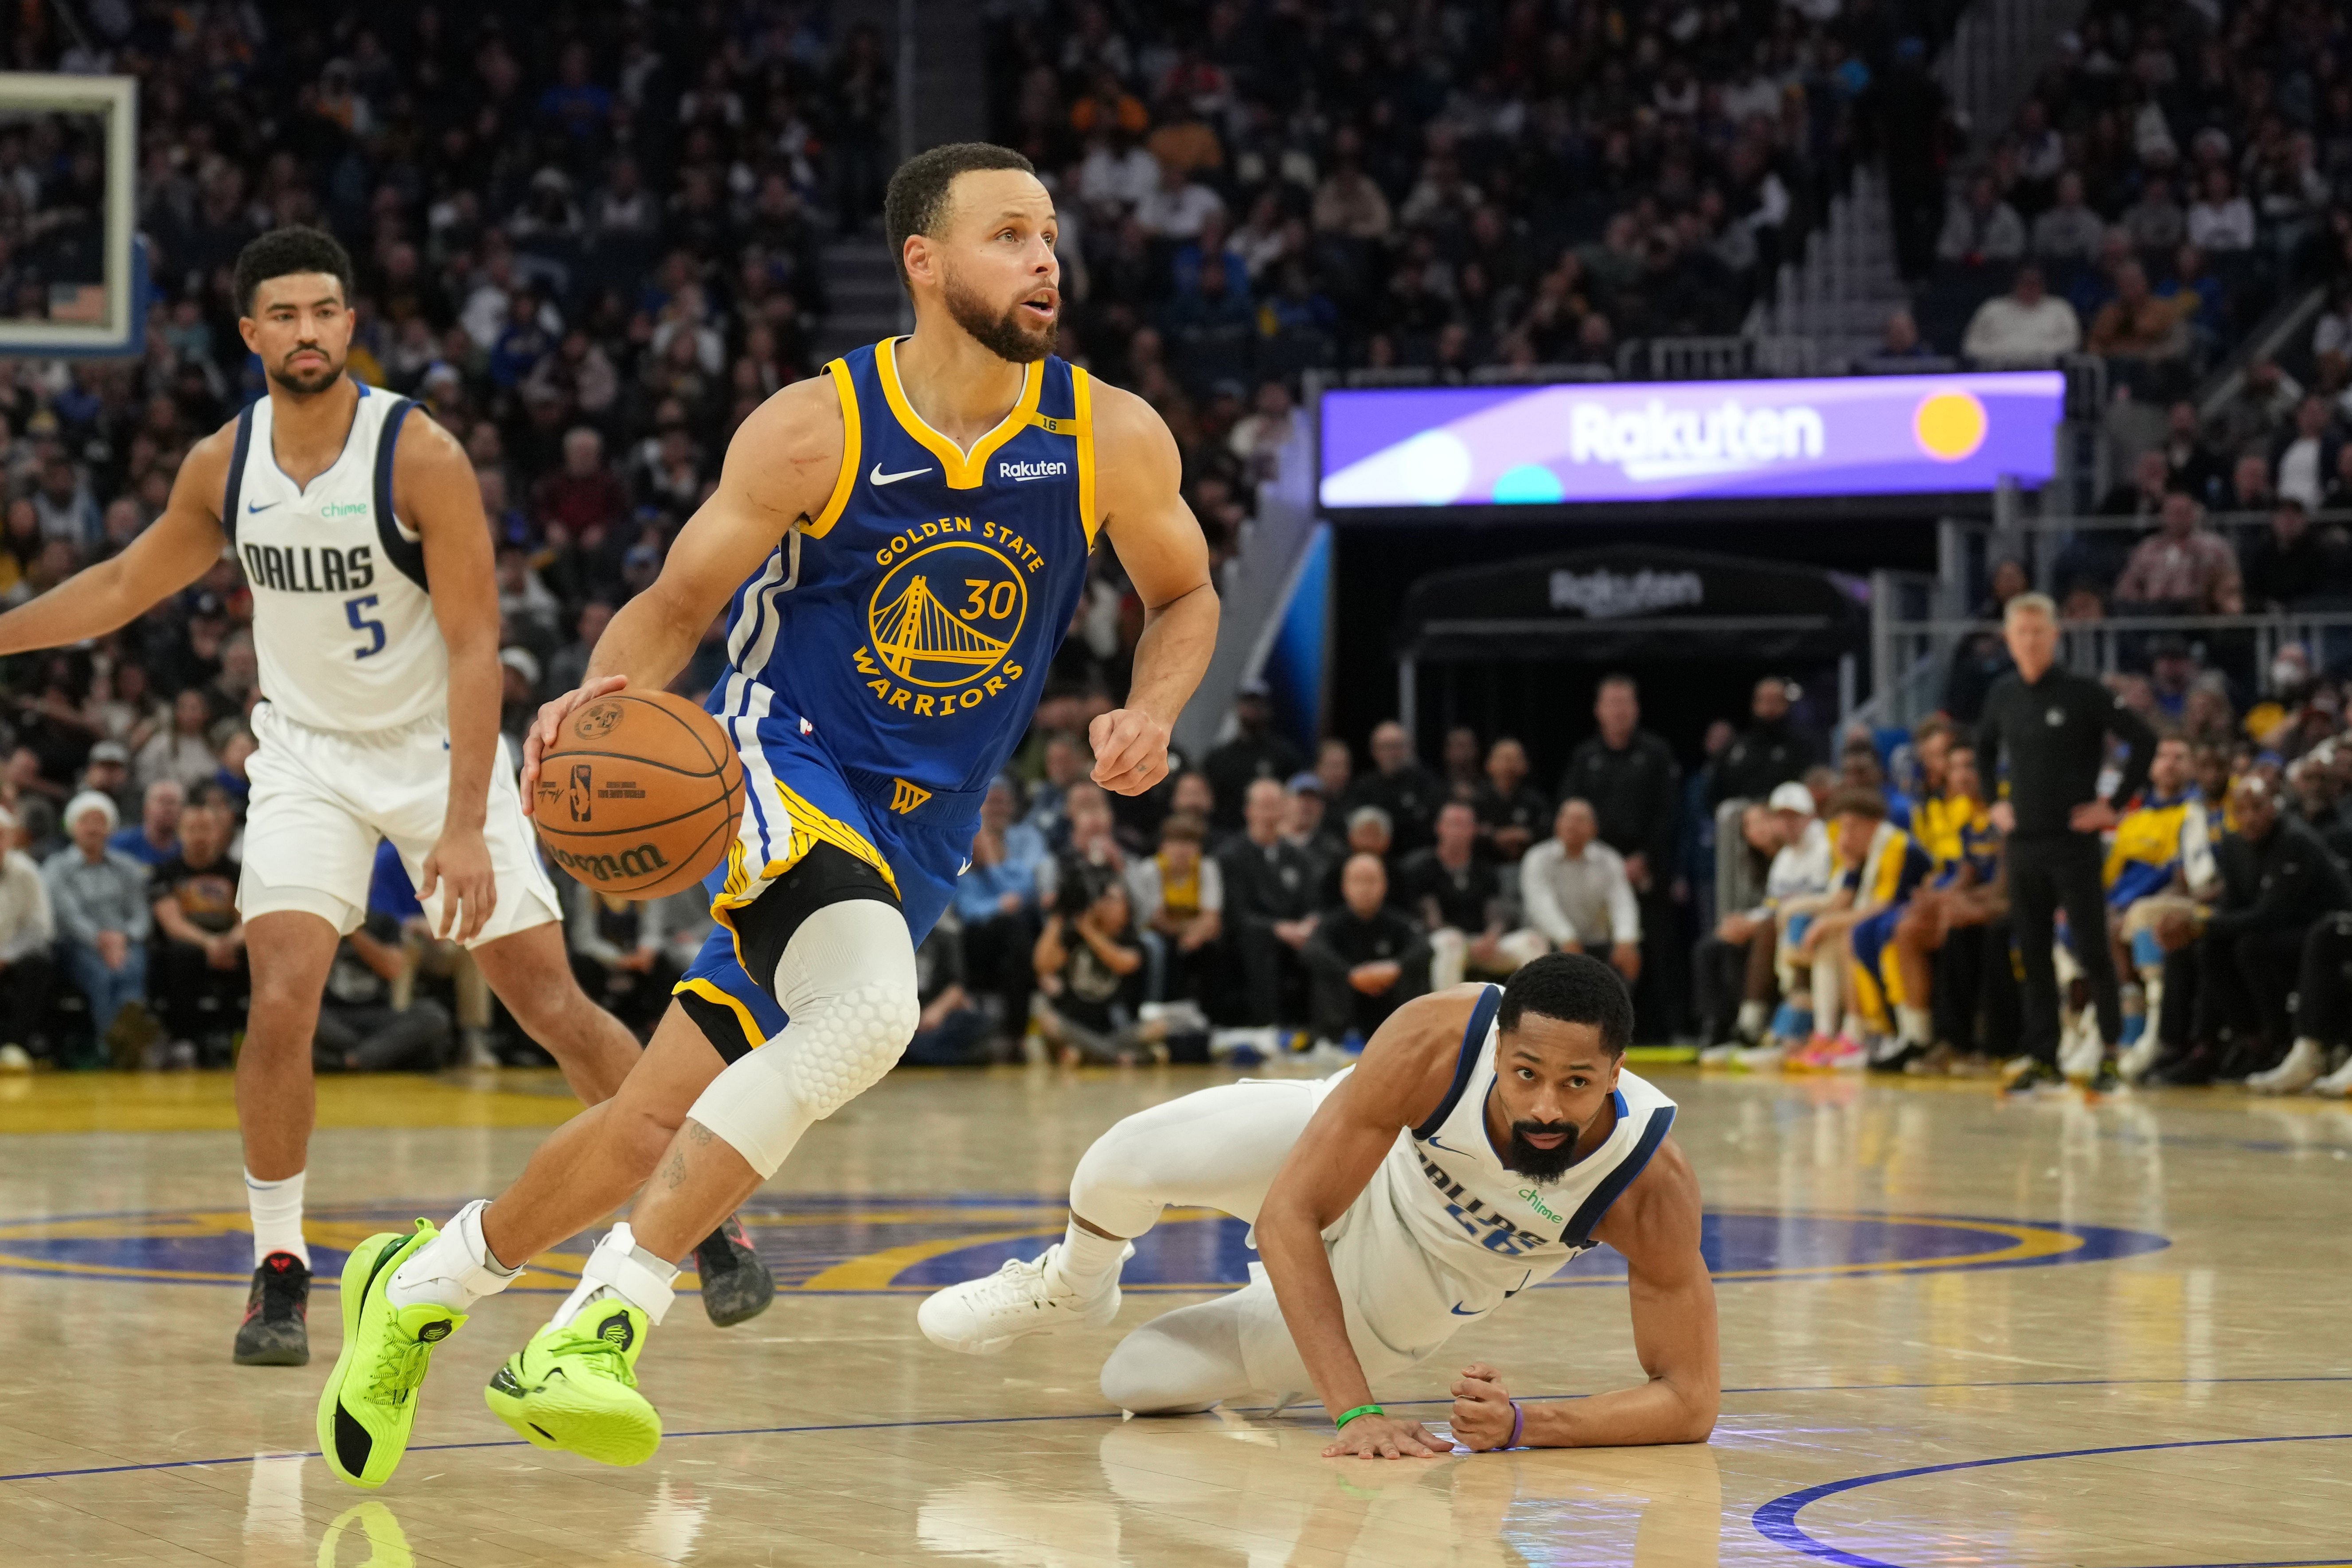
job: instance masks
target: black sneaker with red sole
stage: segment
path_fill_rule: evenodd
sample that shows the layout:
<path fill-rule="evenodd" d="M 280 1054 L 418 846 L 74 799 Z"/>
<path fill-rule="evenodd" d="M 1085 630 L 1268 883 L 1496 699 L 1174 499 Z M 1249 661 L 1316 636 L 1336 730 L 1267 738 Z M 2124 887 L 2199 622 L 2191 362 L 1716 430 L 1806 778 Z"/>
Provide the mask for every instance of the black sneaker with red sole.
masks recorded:
<path fill-rule="evenodd" d="M 236 1338 L 234 1361 L 240 1365 L 306 1365 L 310 1359 L 307 1333 L 307 1301 L 312 1272 L 300 1260 L 289 1252 L 270 1252 L 254 1271 L 246 1313 Z"/>
<path fill-rule="evenodd" d="M 760 1315 L 772 1303 L 775 1289 L 772 1275 L 752 1249 L 739 1217 L 732 1217 L 695 1248 L 695 1257 L 703 1303 L 709 1319 L 718 1327 L 732 1326 Z"/>

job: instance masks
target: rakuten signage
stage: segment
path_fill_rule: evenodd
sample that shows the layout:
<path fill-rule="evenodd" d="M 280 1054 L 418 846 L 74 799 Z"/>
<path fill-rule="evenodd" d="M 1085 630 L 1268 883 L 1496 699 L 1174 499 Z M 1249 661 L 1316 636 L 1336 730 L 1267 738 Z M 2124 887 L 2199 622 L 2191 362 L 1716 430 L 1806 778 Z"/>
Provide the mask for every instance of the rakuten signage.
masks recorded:
<path fill-rule="evenodd" d="M 1360 508 L 1857 496 L 1990 491 L 2004 476 L 2034 489 L 2053 477 L 2064 383 L 2059 372 L 2031 372 L 1601 385 L 1335 391 L 1323 396 L 1320 499 L 1327 508 Z"/>

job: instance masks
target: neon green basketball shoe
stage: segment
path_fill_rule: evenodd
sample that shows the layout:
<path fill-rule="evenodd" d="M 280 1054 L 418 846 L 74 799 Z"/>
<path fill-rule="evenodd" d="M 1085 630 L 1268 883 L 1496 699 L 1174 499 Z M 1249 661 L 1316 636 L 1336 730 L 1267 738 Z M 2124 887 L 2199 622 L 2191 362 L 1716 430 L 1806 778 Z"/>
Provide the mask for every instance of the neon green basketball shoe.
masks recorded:
<path fill-rule="evenodd" d="M 404 1454 L 414 1425 L 417 1391 L 428 1369 L 432 1349 L 467 1322 L 467 1315 L 430 1302 L 396 1310 L 386 1298 L 391 1278 L 400 1264 L 439 1233 L 426 1219 L 419 1218 L 412 1234 L 387 1233 L 371 1237 L 350 1255 L 340 1283 L 344 1343 L 318 1406 L 317 1436 L 330 1468 L 347 1484 L 373 1490 L 388 1481 Z"/>
<path fill-rule="evenodd" d="M 485 1401 L 492 1412 L 533 1446 L 570 1451 L 604 1464 L 626 1467 L 643 1463 L 657 1450 L 663 1431 L 659 1415 L 637 1389 L 634 1368 L 649 1323 L 644 1312 L 615 1298 L 590 1304 L 567 1326 L 542 1328 L 520 1351 L 507 1360 L 485 1388 Z"/>

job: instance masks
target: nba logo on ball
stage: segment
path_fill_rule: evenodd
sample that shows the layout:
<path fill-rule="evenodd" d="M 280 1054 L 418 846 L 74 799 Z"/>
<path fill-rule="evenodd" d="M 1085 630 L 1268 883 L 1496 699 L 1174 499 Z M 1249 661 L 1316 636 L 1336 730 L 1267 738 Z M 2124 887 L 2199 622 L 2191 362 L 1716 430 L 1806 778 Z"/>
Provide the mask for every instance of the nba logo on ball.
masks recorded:
<path fill-rule="evenodd" d="M 571 769 L 570 789 L 568 792 L 568 802 L 572 821 L 585 822 L 591 820 L 593 792 L 591 765 L 576 763 Z"/>

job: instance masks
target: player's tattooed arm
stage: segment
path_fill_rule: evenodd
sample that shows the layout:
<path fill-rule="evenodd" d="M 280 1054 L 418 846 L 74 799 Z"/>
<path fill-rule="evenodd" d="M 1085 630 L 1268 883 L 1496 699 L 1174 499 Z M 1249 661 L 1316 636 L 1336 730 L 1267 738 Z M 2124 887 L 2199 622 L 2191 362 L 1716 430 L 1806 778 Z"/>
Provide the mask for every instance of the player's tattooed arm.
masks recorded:
<path fill-rule="evenodd" d="M 128 623 L 159 601 L 201 578 L 221 557 L 226 541 L 218 520 L 236 430 L 233 423 L 193 445 L 180 468 L 164 511 L 120 554 L 82 570 L 32 601 L 0 616 L 0 654 L 62 645 L 105 634 Z"/>
<path fill-rule="evenodd" d="M 1101 716 L 1090 727 L 1095 783 L 1120 794 L 1140 794 L 1168 774 L 1167 747 L 1172 725 L 1195 689 L 1213 651 L 1220 612 L 1202 530 L 1181 495 L 1181 464 L 1174 441 L 1156 412 L 1136 395 L 1097 382 L 1094 396 L 1097 493 L 1101 526 L 1145 608 L 1145 625 L 1137 647 L 1127 706 Z"/>
<path fill-rule="evenodd" d="M 819 517 L 831 496 L 843 461 L 844 424 L 834 377 L 818 376 L 785 386 L 746 419 L 730 443 L 719 484 L 673 541 L 656 582 L 621 606 L 594 649 L 583 687 L 546 703 L 525 742 L 521 788 L 526 809 L 534 799 L 539 758 L 578 704 L 630 685 L 658 691 L 677 677 L 736 588 L 757 570 L 792 528 Z"/>
<path fill-rule="evenodd" d="M 1330 1091 L 1307 1124 L 1271 1185 L 1255 1223 L 1258 1246 L 1293 1341 L 1332 1418 L 1372 1401 L 1368 1381 L 1347 1333 L 1343 1304 L 1322 1236 L 1360 1195 L 1402 1131 L 1432 1114 L 1450 1086 L 1453 1065 L 1476 993 L 1474 988 L 1456 988 L 1406 1002 L 1375 1032 L 1355 1071 Z M 1325 1454 L 1396 1458 L 1447 1454 L 1451 1447 L 1415 1422 L 1385 1415 L 1363 1415 L 1347 1423 Z"/>

